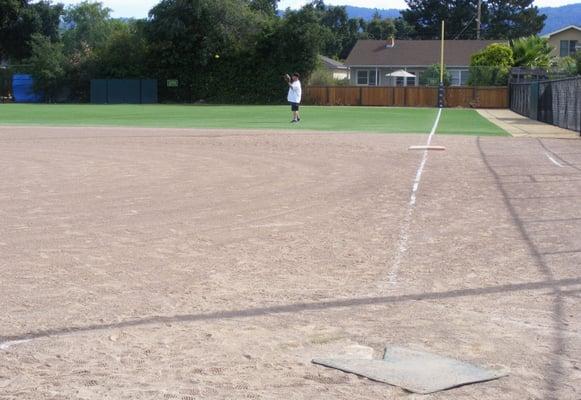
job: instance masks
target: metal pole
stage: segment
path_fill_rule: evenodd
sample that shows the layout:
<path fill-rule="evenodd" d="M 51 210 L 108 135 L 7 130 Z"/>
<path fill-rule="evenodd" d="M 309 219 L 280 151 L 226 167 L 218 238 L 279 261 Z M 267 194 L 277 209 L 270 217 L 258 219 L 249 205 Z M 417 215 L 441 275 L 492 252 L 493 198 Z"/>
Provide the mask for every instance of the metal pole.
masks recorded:
<path fill-rule="evenodd" d="M 441 34 L 441 50 L 440 73 L 440 82 L 438 90 L 438 107 L 443 108 L 445 104 L 445 99 L 444 76 L 444 45 L 445 39 L 444 41 L 445 29 L 445 23 L 442 19 Z"/>
<path fill-rule="evenodd" d="M 441 58 L 440 79 L 441 86 L 444 82 L 444 37 L 445 27 L 445 23 L 442 19 L 441 32 Z"/>
<path fill-rule="evenodd" d="M 482 0 L 478 0 L 477 19 L 477 34 L 476 36 L 477 40 L 480 40 L 481 28 L 481 20 L 482 12 L 481 14 L 482 6 Z"/>

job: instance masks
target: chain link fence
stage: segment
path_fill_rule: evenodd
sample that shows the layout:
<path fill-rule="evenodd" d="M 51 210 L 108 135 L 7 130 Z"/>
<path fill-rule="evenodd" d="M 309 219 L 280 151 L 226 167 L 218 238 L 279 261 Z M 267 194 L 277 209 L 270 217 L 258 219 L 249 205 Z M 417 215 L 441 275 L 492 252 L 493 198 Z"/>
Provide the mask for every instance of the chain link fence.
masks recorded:
<path fill-rule="evenodd" d="M 510 106 L 511 110 L 529 118 L 581 133 L 581 77 L 571 78 L 556 80 L 521 83 L 511 83 L 510 88 Z"/>

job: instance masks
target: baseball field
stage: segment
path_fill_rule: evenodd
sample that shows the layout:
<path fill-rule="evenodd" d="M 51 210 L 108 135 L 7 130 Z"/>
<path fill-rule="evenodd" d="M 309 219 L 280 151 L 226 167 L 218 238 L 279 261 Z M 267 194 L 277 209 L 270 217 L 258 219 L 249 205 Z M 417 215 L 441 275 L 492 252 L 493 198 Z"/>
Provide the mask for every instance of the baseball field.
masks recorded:
<path fill-rule="evenodd" d="M 469 399 L 580 399 L 581 388 L 581 140 L 513 137 L 472 110 L 304 107 L 301 123 L 291 126 L 289 107 L 181 106 L 64 106 L 0 105 L 0 399 Z M 387 344 L 436 353 L 490 368 L 510 371 L 507 377 L 424 396 L 310 363 L 313 358 L 335 356 L 355 345 L 370 347 L 378 359 Z M 409 151 L 410 145 L 444 145 L 446 151 Z"/>
<path fill-rule="evenodd" d="M 321 107 L 313 106 L 303 107 L 301 114 L 302 119 L 300 124 L 290 125 L 291 115 L 289 106 L 256 106 L 174 105 L 52 105 L 4 104 L 0 112 L 0 124 L 7 125 L 72 126 L 100 126 L 172 128 L 234 129 L 307 130 L 341 132 L 400 133 L 424 133 L 430 131 L 437 113 L 437 109 L 421 108 L 338 107 Z M 505 131 L 481 117 L 473 110 L 452 109 L 445 112 L 439 127 L 439 133 L 448 134 L 507 135 Z"/>

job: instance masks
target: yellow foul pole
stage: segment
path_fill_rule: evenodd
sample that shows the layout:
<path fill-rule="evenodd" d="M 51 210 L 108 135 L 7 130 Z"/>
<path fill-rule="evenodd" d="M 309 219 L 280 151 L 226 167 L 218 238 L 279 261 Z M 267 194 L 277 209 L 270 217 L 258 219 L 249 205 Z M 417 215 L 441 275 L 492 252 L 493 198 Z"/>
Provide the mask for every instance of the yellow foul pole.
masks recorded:
<path fill-rule="evenodd" d="M 442 20 L 441 29 L 441 55 L 440 76 L 440 84 L 442 85 L 444 82 L 444 40 L 445 24 L 444 20 Z"/>

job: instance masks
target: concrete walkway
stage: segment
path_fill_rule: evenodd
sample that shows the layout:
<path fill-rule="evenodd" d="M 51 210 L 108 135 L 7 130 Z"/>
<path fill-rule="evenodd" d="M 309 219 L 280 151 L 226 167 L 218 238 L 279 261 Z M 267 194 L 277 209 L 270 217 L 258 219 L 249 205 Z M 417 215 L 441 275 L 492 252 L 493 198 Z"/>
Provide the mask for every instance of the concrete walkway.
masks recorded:
<path fill-rule="evenodd" d="M 520 115 L 508 109 L 478 109 L 477 111 L 484 117 L 505 130 L 515 137 L 533 137 L 556 138 L 579 138 L 579 132 L 561 128 L 556 126 L 536 121 Z"/>

